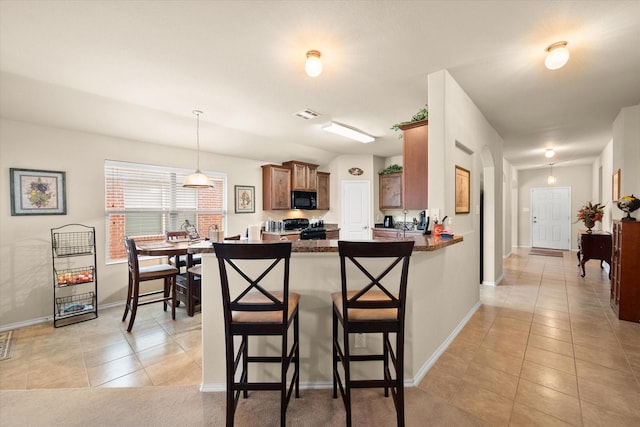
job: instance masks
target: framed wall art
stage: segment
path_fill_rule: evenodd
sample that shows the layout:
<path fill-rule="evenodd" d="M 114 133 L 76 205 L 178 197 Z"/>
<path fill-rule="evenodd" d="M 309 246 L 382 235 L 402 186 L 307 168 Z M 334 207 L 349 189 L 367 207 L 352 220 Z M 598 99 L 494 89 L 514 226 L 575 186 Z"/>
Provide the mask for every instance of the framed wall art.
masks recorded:
<path fill-rule="evenodd" d="M 24 169 L 10 168 L 10 182 L 11 216 L 32 215 L 66 215 L 65 172 L 41 170 Z"/>
<path fill-rule="evenodd" d="M 255 213 L 255 186 L 245 186 L 237 185 L 234 186 L 235 202 L 235 213 Z"/>
<path fill-rule="evenodd" d="M 621 172 L 618 168 L 614 174 L 613 173 L 612 180 L 612 200 L 613 202 L 617 202 L 619 200 L 620 196 L 620 176 Z"/>
<path fill-rule="evenodd" d="M 470 213 L 470 171 L 457 165 L 455 167 L 455 213 Z"/>

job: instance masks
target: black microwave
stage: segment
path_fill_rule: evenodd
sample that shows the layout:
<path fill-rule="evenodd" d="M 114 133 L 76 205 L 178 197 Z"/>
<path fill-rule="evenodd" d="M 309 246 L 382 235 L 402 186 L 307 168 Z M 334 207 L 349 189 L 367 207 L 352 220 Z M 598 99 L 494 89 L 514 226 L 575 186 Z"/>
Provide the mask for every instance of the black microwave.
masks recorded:
<path fill-rule="evenodd" d="M 296 209 L 315 210 L 317 206 L 316 202 L 317 198 L 317 193 L 315 192 L 296 191 L 292 191 L 291 196 L 291 208 Z"/>

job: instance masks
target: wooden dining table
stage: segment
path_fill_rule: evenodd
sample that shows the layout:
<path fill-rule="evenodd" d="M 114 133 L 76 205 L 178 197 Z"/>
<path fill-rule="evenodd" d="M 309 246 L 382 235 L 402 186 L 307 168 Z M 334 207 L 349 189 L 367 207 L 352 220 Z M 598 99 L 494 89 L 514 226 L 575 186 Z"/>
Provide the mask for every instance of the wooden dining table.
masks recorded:
<path fill-rule="evenodd" d="M 172 242 L 162 241 L 160 242 L 147 242 L 136 245 L 138 253 L 138 255 L 149 256 L 175 257 L 176 261 L 176 265 L 178 265 L 178 257 L 186 255 L 186 269 L 184 282 L 186 286 L 184 298 L 179 298 L 183 295 L 178 291 L 177 299 L 185 303 L 187 310 L 187 314 L 192 317 L 195 313 L 195 298 L 194 279 L 192 275 L 188 274 L 188 269 L 194 265 L 193 258 L 193 254 L 188 251 L 191 241 Z"/>

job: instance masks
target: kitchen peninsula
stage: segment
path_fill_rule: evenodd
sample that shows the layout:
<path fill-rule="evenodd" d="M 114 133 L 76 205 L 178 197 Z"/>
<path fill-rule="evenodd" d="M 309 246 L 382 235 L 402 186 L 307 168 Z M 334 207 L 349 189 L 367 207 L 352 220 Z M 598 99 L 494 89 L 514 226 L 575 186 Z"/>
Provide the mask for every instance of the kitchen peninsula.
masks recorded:
<path fill-rule="evenodd" d="M 460 277 L 460 264 L 469 245 L 465 245 L 463 235 L 445 239 L 437 237 L 420 235 L 410 237 L 416 242 L 410 263 L 405 340 L 405 381 L 412 386 L 421 379 L 440 353 L 479 305 L 479 299 L 477 283 L 463 283 L 455 278 Z M 332 381 L 331 332 L 331 293 L 341 290 L 340 271 L 337 240 L 302 240 L 292 242 L 292 255 L 290 269 L 290 289 L 301 294 L 300 317 L 301 382 L 304 388 L 330 387 Z M 203 371 L 202 391 L 219 391 L 225 389 L 224 332 L 217 260 L 211 246 L 199 245 L 190 248 L 190 253 L 202 253 L 202 328 L 203 344 L 202 367 Z M 251 374 L 257 379 L 278 375 L 267 367 L 260 367 Z M 367 335 L 367 348 L 381 344 L 377 336 Z M 380 370 L 377 365 L 364 365 L 358 375 L 370 369 Z M 255 346 L 269 348 L 268 336 Z M 228 244 L 246 244 L 246 240 Z"/>

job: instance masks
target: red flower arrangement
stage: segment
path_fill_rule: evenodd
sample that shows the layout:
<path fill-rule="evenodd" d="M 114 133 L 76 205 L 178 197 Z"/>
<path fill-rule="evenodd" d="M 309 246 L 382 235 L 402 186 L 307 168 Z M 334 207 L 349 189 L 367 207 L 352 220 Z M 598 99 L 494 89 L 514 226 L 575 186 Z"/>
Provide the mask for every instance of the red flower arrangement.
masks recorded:
<path fill-rule="evenodd" d="M 604 214 L 604 206 L 599 203 L 593 204 L 589 202 L 578 210 L 577 219 L 580 221 L 587 221 L 589 220 L 594 222 L 601 221 Z"/>

